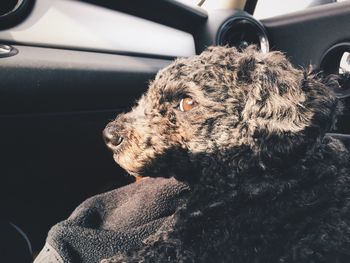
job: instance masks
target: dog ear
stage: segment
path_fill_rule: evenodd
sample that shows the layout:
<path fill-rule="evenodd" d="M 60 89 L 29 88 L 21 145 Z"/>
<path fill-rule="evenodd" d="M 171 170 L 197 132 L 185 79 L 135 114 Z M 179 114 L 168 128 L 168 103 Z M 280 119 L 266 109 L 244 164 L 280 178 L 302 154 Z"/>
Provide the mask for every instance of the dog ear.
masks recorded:
<path fill-rule="evenodd" d="M 253 64 L 250 57 L 247 61 L 249 68 L 254 64 L 254 70 L 247 74 L 243 75 L 249 88 L 245 107 L 242 113 L 242 120 L 248 130 L 249 144 L 265 166 L 279 164 L 284 165 L 289 161 L 300 159 L 335 123 L 336 117 L 341 112 L 341 106 L 331 90 L 337 85 L 335 78 L 322 79 L 306 71 L 295 69 L 281 52 L 272 52 L 264 55 L 267 57 Z M 238 70 L 236 77 L 240 78 Z"/>

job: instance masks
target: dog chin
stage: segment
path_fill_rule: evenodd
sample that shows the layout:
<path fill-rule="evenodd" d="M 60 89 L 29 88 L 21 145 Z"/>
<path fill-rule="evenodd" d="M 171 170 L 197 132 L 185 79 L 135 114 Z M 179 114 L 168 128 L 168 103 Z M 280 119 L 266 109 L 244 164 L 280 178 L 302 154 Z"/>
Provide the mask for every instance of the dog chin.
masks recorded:
<path fill-rule="evenodd" d="M 119 164 L 118 161 L 118 155 L 114 153 L 113 156 L 114 161 Z"/>
<path fill-rule="evenodd" d="M 156 177 L 169 178 L 174 177 L 179 179 L 187 177 L 189 172 L 191 177 L 194 175 L 186 155 L 184 159 L 174 160 L 170 159 L 166 163 L 161 157 L 160 159 L 156 158 L 152 159 L 144 160 L 140 162 L 136 162 L 134 158 L 131 158 L 128 154 L 118 153 L 114 153 L 113 156 L 115 162 L 129 174 L 136 177 Z M 162 154 L 163 158 L 167 154 Z M 181 165 L 177 164 L 181 163 Z M 186 159 L 187 161 L 183 160 Z"/>
<path fill-rule="evenodd" d="M 114 161 L 121 167 L 129 174 L 135 177 L 148 177 L 143 175 L 139 171 L 143 169 L 136 169 L 134 166 L 133 169 L 129 169 L 132 167 L 127 167 L 129 166 L 125 165 L 123 161 L 121 161 L 120 153 L 118 154 L 114 153 L 113 156 Z"/>

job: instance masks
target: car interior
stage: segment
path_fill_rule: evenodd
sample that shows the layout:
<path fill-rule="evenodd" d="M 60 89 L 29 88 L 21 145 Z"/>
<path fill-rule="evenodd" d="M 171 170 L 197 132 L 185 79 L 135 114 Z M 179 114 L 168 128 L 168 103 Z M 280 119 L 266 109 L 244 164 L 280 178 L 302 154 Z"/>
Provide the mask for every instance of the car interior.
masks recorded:
<path fill-rule="evenodd" d="M 302 10 L 260 19 L 253 15 L 257 3 L 265 0 L 230 1 L 230 5 L 220 9 L 207 9 L 180 1 L 170 0 L 129 1 L 88 0 L 3 0 L 0 4 L 0 168 L 1 222 L 7 222 L 26 237 L 32 251 L 39 251 L 43 246 L 50 227 L 69 216 L 76 206 L 89 197 L 132 182 L 133 178 L 116 165 L 102 138 L 102 129 L 119 113 L 128 110 L 145 90 L 156 73 L 177 57 L 185 57 L 201 53 L 207 47 L 213 45 L 227 45 L 242 49 L 253 43 L 263 52 L 275 50 L 283 51 L 296 67 L 310 67 L 325 74 L 338 74 L 342 85 L 337 94 L 344 104 L 345 109 L 333 133 L 350 134 L 350 87 L 348 79 L 350 72 L 350 1 L 310 1 L 309 7 Z"/>

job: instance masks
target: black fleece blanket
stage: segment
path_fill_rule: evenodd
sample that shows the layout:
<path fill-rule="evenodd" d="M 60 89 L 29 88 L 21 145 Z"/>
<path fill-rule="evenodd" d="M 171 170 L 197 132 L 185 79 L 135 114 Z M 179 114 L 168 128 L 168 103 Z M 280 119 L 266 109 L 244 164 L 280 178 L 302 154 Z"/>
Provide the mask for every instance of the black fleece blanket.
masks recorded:
<path fill-rule="evenodd" d="M 189 190 L 188 186 L 172 178 L 168 179 L 160 178 L 145 178 L 138 182 L 91 198 L 82 203 L 72 214 L 68 219 L 54 226 L 49 232 L 46 245 L 38 257 L 35 262 L 97 262 L 141 245 L 143 240 L 150 236 L 161 226 L 166 225 L 170 227 L 173 223 L 173 215 L 177 207 L 183 204 L 186 194 Z"/>

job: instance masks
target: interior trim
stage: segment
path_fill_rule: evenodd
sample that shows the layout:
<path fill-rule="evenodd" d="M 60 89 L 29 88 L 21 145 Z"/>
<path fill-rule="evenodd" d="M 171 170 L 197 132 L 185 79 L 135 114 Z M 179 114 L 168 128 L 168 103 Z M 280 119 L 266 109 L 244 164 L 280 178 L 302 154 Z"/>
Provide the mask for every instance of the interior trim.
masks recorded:
<path fill-rule="evenodd" d="M 131 52 L 152 55 L 160 55 L 173 57 L 184 56 L 189 56 L 195 54 L 195 46 L 193 37 L 191 34 L 131 15 L 101 7 L 77 1 L 63 0 L 36 0 L 33 10 L 30 15 L 24 22 L 17 26 L 7 30 L 0 31 L 0 41 L 15 44 L 25 44 L 35 46 L 57 47 L 69 49 L 91 50 L 105 52 Z"/>
<path fill-rule="evenodd" d="M 199 25 L 204 23 L 208 17 L 207 12 L 202 8 L 194 6 L 191 6 L 175 0 L 149 0 L 145 1 L 135 0 L 120 1 L 102 0 L 79 0 L 79 1 L 91 3 L 100 6 L 130 14 L 139 17 L 174 28 L 194 34 Z"/>

